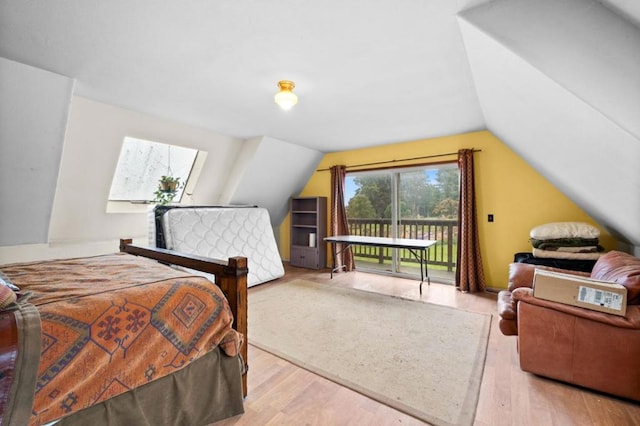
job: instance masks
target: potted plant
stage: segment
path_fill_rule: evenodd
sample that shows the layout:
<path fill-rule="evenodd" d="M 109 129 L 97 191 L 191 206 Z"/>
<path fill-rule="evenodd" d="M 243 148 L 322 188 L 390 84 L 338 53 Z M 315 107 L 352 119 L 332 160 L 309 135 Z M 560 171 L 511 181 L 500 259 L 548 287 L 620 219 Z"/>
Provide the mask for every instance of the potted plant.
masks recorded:
<path fill-rule="evenodd" d="M 174 192 L 177 190 L 179 183 L 180 177 L 175 178 L 171 176 L 165 176 L 163 175 L 160 179 L 159 189 L 164 192 Z"/>
<path fill-rule="evenodd" d="M 180 177 L 166 176 L 163 175 L 159 181 L 158 189 L 154 193 L 155 197 L 153 201 L 158 204 L 165 205 L 169 203 L 173 200 L 176 195 L 179 188 L 180 182 Z"/>

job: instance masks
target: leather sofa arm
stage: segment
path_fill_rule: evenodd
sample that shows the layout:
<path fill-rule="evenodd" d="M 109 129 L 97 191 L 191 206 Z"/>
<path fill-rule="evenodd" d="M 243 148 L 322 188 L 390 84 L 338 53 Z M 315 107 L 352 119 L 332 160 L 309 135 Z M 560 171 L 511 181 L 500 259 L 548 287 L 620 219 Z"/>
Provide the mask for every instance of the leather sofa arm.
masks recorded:
<path fill-rule="evenodd" d="M 512 298 L 516 304 L 523 303 L 527 303 L 551 309 L 559 312 L 617 327 L 631 329 L 640 329 L 640 305 L 628 305 L 625 317 L 591 310 L 583 308 L 537 298 L 533 296 L 533 290 L 529 288 L 517 288 L 512 293 Z"/>
<path fill-rule="evenodd" d="M 517 308 L 517 302 L 512 296 L 511 292 L 504 290 L 498 293 L 497 301 L 498 311 L 499 315 L 501 319 L 510 320 L 516 320 L 517 316 L 516 312 Z"/>
<path fill-rule="evenodd" d="M 509 278 L 507 290 L 513 292 L 515 289 L 524 287 L 528 288 L 532 288 L 534 274 L 536 269 L 551 271 L 562 273 L 571 274 L 584 277 L 589 277 L 590 273 L 586 272 L 562 269 L 543 265 L 539 265 L 524 263 L 511 263 L 509 266 Z"/>

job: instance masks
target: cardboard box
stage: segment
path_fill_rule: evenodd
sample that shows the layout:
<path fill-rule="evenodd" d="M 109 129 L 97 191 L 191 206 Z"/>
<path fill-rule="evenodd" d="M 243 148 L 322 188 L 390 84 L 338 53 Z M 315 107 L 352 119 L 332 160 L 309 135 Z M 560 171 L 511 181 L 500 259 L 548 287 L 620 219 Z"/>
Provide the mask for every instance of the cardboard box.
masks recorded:
<path fill-rule="evenodd" d="M 625 287 L 619 284 L 596 280 L 568 274 L 536 269 L 534 274 L 533 291 L 534 296 L 543 299 L 597 311 L 622 316 L 626 315 L 627 297 L 627 291 Z"/>

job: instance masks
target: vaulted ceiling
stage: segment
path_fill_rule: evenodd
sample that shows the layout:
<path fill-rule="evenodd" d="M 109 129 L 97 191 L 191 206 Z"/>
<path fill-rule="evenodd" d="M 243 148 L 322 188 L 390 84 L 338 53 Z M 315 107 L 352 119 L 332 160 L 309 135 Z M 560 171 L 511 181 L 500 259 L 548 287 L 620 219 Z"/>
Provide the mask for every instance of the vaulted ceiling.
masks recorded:
<path fill-rule="evenodd" d="M 0 11 L 0 56 L 76 79 L 74 94 L 242 138 L 265 135 L 325 152 L 483 129 L 484 125 L 455 13 L 476 1 L 429 0 L 375 1 L 366 0 L 288 1 L 259 0 L 129 1 L 72 0 L 63 2 L 2 0 Z M 280 79 L 294 80 L 300 103 L 290 112 L 283 112 L 272 102 Z"/>
<path fill-rule="evenodd" d="M 489 129 L 595 218 L 622 239 L 640 245 L 640 173 L 636 165 L 640 150 L 640 4 L 634 0 L 358 0 L 313 2 L 288 0 L 156 1 L 97 0 L 45 1 L 0 0 L 0 56 L 74 79 L 76 95 L 244 139 L 265 136 L 326 152 Z M 272 103 L 278 79 L 293 79 L 300 102 L 293 110 L 284 113 Z"/>

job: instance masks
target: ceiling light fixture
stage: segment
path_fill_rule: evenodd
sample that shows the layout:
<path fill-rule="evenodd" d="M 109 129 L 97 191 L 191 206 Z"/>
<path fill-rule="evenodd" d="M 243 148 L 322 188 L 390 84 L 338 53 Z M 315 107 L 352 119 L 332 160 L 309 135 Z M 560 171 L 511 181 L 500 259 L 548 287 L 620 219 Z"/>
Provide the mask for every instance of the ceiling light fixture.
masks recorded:
<path fill-rule="evenodd" d="M 293 106 L 297 104 L 298 100 L 297 96 L 292 91 L 296 85 L 291 81 L 283 80 L 278 82 L 278 86 L 280 90 L 274 97 L 275 103 L 279 106 L 284 110 L 290 110 Z"/>

